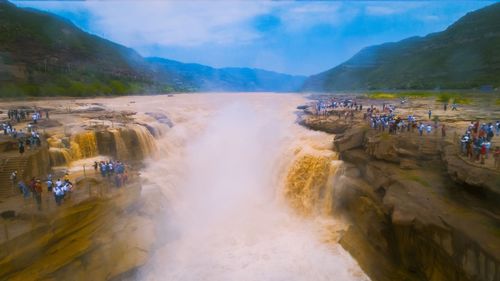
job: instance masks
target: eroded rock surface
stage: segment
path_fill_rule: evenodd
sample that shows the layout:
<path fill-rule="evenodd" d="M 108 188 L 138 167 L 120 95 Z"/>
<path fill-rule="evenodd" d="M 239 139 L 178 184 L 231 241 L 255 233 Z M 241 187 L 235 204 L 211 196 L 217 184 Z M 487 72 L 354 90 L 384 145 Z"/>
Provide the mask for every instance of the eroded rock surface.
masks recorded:
<path fill-rule="evenodd" d="M 435 136 L 419 138 L 416 132 L 394 135 L 372 130 L 361 119 L 352 122 L 347 129 L 335 136 L 334 147 L 344 162 L 334 184 L 334 198 L 337 211 L 348 217 L 351 225 L 339 241 L 356 259 L 373 280 L 500 280 L 500 211 L 497 200 L 500 193 L 500 172 L 464 161 L 457 152 L 457 145 Z"/>

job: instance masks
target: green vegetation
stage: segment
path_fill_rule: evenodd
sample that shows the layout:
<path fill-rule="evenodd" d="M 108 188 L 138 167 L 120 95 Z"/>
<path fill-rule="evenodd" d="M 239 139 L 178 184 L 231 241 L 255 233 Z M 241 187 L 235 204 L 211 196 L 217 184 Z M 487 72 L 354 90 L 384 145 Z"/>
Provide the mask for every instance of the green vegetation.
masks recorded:
<path fill-rule="evenodd" d="M 463 105 L 468 105 L 472 104 L 472 99 L 467 97 L 461 96 L 454 96 L 452 100 L 452 103 Z"/>
<path fill-rule="evenodd" d="M 424 37 L 413 37 L 394 43 L 388 43 L 363 49 L 346 62 L 325 72 L 312 76 L 306 81 L 303 90 L 311 91 L 376 90 L 380 89 L 403 90 L 438 89 L 488 89 L 500 87 L 500 20 L 500 3 L 496 3 L 466 15 L 442 32 L 434 33 Z M 458 102 L 468 102 L 459 99 Z"/>
<path fill-rule="evenodd" d="M 365 95 L 372 99 L 386 99 L 407 98 L 412 99 L 427 98 L 434 97 L 438 96 L 439 98 L 443 97 L 444 98 L 453 95 L 460 95 L 457 93 L 451 93 L 445 92 L 445 93 L 434 91 L 398 91 L 386 92 L 377 91 L 373 92 L 369 92 Z"/>
<path fill-rule="evenodd" d="M 389 93 L 379 92 L 376 92 L 372 93 L 368 93 L 367 96 L 372 99 L 394 99 L 398 98 L 403 96 L 396 93 Z"/>
<path fill-rule="evenodd" d="M 500 98 L 498 98 L 497 100 L 496 98 L 495 105 L 499 105 L 500 107 Z"/>
<path fill-rule="evenodd" d="M 146 61 L 134 51 L 125 47 L 84 32 L 66 20 L 50 14 L 33 10 L 21 9 L 6 1 L 0 1 L 0 97 L 47 96 L 73 96 L 77 97 L 90 96 L 137 94 L 146 93 L 157 93 L 179 91 L 190 91 L 192 87 L 189 83 L 181 79 L 175 79 L 170 75 L 156 77 Z"/>
<path fill-rule="evenodd" d="M 448 104 L 452 98 L 452 95 L 451 95 L 447 93 L 442 93 L 444 94 L 440 94 L 437 98 L 436 101 L 439 102 L 443 103 Z"/>
<path fill-rule="evenodd" d="M 387 92 L 375 91 L 366 93 L 366 97 L 373 99 L 399 99 L 406 98 L 410 99 L 431 98 L 435 98 L 437 102 L 446 103 L 469 104 L 473 101 L 467 96 L 471 95 L 475 95 L 472 93 L 448 92 L 432 91 L 399 91 Z"/>
<path fill-rule="evenodd" d="M 299 89 L 306 77 L 287 75 L 263 70 L 244 68 L 226 68 L 218 69 L 196 64 L 187 64 L 160 58 L 143 58 L 133 50 L 82 31 L 71 23 L 54 15 L 30 9 L 21 9 L 6 1 L 0 0 L 0 97 L 47 96 L 90 96 L 167 93 L 174 92 L 211 91 L 295 91 Z"/>

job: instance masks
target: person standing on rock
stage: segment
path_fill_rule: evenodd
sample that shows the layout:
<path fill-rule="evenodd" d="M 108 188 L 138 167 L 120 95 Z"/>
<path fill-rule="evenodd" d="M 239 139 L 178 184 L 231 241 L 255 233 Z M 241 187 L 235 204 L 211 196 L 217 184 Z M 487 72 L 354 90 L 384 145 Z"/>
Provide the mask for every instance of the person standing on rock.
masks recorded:
<path fill-rule="evenodd" d="M 484 142 L 481 146 L 480 151 L 480 155 L 481 159 L 480 163 L 483 164 L 485 164 L 485 160 L 487 149 L 486 145 Z"/>
<path fill-rule="evenodd" d="M 46 184 L 47 182 L 47 190 L 49 193 L 52 192 L 53 188 L 53 183 L 51 178 L 48 178 Z"/>
<path fill-rule="evenodd" d="M 430 120 L 432 115 L 432 111 L 430 108 L 428 111 L 428 116 L 429 120 Z"/>
<path fill-rule="evenodd" d="M 442 124 L 441 133 L 442 131 L 442 136 L 443 138 L 446 137 L 446 129 L 445 124 Z"/>
<path fill-rule="evenodd" d="M 473 160 L 473 153 L 472 140 L 469 140 L 466 145 L 467 155 L 467 157 L 471 160 Z"/>
<path fill-rule="evenodd" d="M 18 187 L 21 193 L 22 193 L 25 200 L 29 198 L 30 196 L 30 192 L 28 187 L 25 183 L 25 181 L 21 179 L 18 183 Z"/>
<path fill-rule="evenodd" d="M 24 144 L 22 140 L 19 140 L 18 146 L 19 150 L 19 152 L 21 155 L 22 157 L 25 151 L 25 149 Z"/>
<path fill-rule="evenodd" d="M 30 138 L 26 138 L 25 143 L 25 144 L 29 151 L 30 149 L 31 151 L 31 142 Z"/>
<path fill-rule="evenodd" d="M 13 187 L 14 187 L 17 181 L 17 171 L 13 171 L 10 177 L 11 182 Z"/>
<path fill-rule="evenodd" d="M 62 181 L 59 179 L 58 178 L 55 184 L 56 187 L 62 187 Z"/>
<path fill-rule="evenodd" d="M 493 155 L 494 159 L 494 166 L 496 169 L 500 169 L 500 147 L 498 146 L 497 146 Z"/>
<path fill-rule="evenodd" d="M 418 127 L 419 135 L 422 136 L 423 135 L 424 125 L 421 123 Z"/>
<path fill-rule="evenodd" d="M 35 184 L 34 185 L 34 195 L 37 205 L 38 210 L 41 211 L 42 199 L 41 200 L 42 194 L 42 186 L 40 180 L 36 180 Z"/>
<path fill-rule="evenodd" d="M 55 187 L 54 185 L 54 196 L 56 204 L 59 206 L 61 205 L 61 201 L 64 195 L 64 193 L 61 186 L 56 185 Z"/>

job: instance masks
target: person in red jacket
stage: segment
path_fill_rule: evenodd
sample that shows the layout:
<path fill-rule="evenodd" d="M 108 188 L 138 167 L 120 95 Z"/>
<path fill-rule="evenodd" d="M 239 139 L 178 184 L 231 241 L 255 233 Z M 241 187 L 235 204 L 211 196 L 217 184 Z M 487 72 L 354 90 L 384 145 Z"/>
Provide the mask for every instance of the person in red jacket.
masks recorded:
<path fill-rule="evenodd" d="M 485 162 L 485 158 L 487 150 L 486 148 L 486 144 L 483 143 L 480 150 L 481 162 L 479 163 L 484 164 Z"/>
<path fill-rule="evenodd" d="M 34 188 L 34 195 L 37 205 L 39 211 L 41 210 L 41 206 L 42 202 L 41 198 L 42 194 L 42 185 L 40 180 L 39 179 L 35 181 Z"/>

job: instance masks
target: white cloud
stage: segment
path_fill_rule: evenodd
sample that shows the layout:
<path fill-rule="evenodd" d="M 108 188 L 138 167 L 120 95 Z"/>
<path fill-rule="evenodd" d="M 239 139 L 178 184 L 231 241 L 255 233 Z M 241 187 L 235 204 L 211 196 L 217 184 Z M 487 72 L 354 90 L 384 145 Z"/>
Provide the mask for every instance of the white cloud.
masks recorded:
<path fill-rule="evenodd" d="M 91 12 L 93 19 L 91 26 L 93 30 L 102 30 L 107 38 L 112 38 L 124 44 L 133 45 L 149 45 L 153 44 L 175 46 L 191 46 L 205 44 L 231 44 L 244 42 L 255 39 L 259 35 L 245 23 L 256 15 L 266 11 L 265 7 L 248 2 L 218 2 L 212 3 L 199 1 L 201 2 L 149 2 L 145 3 L 135 2 L 123 2 L 118 5 L 114 2 L 89 2 L 85 4 Z"/>
<path fill-rule="evenodd" d="M 358 13 L 358 9 L 353 6 L 347 7 L 343 3 L 337 2 L 307 2 L 305 5 L 303 2 L 287 4 L 280 7 L 279 12 L 284 24 L 289 31 L 295 32 L 303 30 L 319 24 L 324 24 L 334 26 L 338 26 L 344 24 L 352 19 Z"/>
<path fill-rule="evenodd" d="M 272 6 L 271 2 L 225 1 L 212 2 L 206 1 L 125 1 L 121 2 L 115 1 L 90 1 L 84 2 L 62 1 L 17 1 L 16 5 L 32 7 L 57 13 L 66 12 L 80 13 L 85 11 L 89 16 L 88 30 L 92 32 L 123 44 L 131 46 L 161 45 L 176 46 L 193 46 L 205 44 L 235 44 L 244 43 L 257 38 L 261 35 L 249 25 L 248 21 L 255 16 L 269 12 Z"/>
<path fill-rule="evenodd" d="M 368 15 L 381 16 L 390 15 L 398 13 L 398 10 L 390 7 L 382 6 L 370 6 L 366 7 L 366 12 Z"/>
<path fill-rule="evenodd" d="M 410 10 L 418 8 L 425 4 L 421 2 L 383 2 L 379 4 L 370 4 L 365 7 L 365 13 L 370 16 L 389 16 L 397 14 L 401 14 L 406 12 Z"/>
<path fill-rule="evenodd" d="M 271 14 L 280 18 L 287 32 L 299 32 L 318 24 L 339 25 L 353 17 L 358 9 L 344 9 L 341 2 L 284 2 L 262 1 L 253 2 L 249 1 L 163 1 L 88 1 L 84 2 L 62 1 L 19 1 L 15 4 L 46 10 L 60 14 L 70 12 L 76 14 L 85 12 L 88 16 L 88 31 L 125 45 L 140 49 L 147 46 L 193 47 L 208 44 L 231 45 L 243 44 L 254 41 L 265 35 L 256 30 L 251 23 L 252 19 L 260 15 Z"/>

